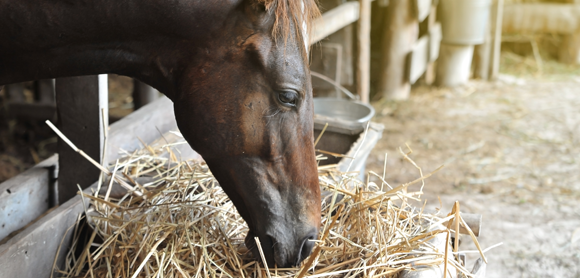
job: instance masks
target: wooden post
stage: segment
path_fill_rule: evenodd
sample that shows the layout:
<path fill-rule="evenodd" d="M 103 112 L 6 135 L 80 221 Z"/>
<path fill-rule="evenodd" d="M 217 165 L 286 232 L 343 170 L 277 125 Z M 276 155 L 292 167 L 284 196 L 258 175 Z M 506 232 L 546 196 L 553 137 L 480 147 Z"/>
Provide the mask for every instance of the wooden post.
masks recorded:
<path fill-rule="evenodd" d="M 563 63 L 570 64 L 580 64 L 580 28 L 579 28 L 570 34 L 566 34 L 562 36 L 562 40 L 559 53 L 559 61 Z"/>
<path fill-rule="evenodd" d="M 101 161 L 104 138 L 102 119 L 103 119 L 102 110 L 104 110 L 105 119 L 108 123 L 108 104 L 107 75 L 94 75 L 90 76 L 63 78 L 56 80 L 56 98 L 59 129 L 78 147 L 97 161 Z M 76 195 L 78 189 L 77 184 L 85 189 L 98 179 L 100 171 L 84 158 L 69 147 L 66 143 L 59 140 L 58 144 L 59 162 L 58 191 L 58 202 L 62 204 Z"/>
<path fill-rule="evenodd" d="M 499 72 L 500 60 L 501 43 L 502 29 L 503 12 L 504 0 L 498 0 L 494 3 L 493 12 L 494 12 L 492 29 L 493 31 L 492 47 L 491 62 L 491 67 L 489 77 L 490 80 L 494 80 L 497 76 Z"/>
<path fill-rule="evenodd" d="M 132 95 L 133 95 L 134 110 L 136 110 L 155 100 L 159 97 L 159 92 L 152 87 L 140 81 L 133 79 L 133 91 Z"/>
<path fill-rule="evenodd" d="M 377 91 L 383 98 L 390 99 L 407 99 L 410 94 L 410 85 L 408 77 L 405 73 L 405 68 L 408 55 L 412 50 L 418 38 L 419 28 L 417 18 L 413 11 L 411 0 L 394 0 L 390 2 L 385 14 L 385 19 L 383 23 L 382 50 L 378 77 L 379 79 Z"/>
<path fill-rule="evenodd" d="M 492 42 L 493 44 L 492 35 L 492 27 L 494 20 L 491 12 L 490 14 L 488 23 L 486 27 L 485 34 L 484 43 L 474 47 L 473 65 L 473 77 L 485 80 L 489 79 L 491 61 L 492 53 Z"/>
<path fill-rule="evenodd" d="M 429 50 L 429 61 L 424 76 L 424 80 L 425 84 L 430 85 L 435 82 L 435 76 L 436 70 L 435 65 L 435 61 L 438 57 L 439 53 L 440 42 L 442 37 L 441 26 L 437 21 L 437 8 L 435 5 L 431 5 L 431 10 L 427 18 L 428 22 L 427 22 L 429 38 L 430 49 Z"/>
<path fill-rule="evenodd" d="M 358 54 L 356 68 L 357 73 L 356 78 L 357 93 L 360 97 L 363 103 L 369 103 L 370 85 L 370 46 L 371 0 L 359 0 L 360 4 L 360 15 L 357 24 L 357 46 Z"/>
<path fill-rule="evenodd" d="M 485 35 L 485 42 L 480 45 L 476 45 L 474 48 L 473 65 L 473 77 L 485 80 L 489 80 L 490 66 L 490 60 L 492 47 L 491 42 L 492 42 L 490 32 L 489 34 L 489 27 Z"/>
<path fill-rule="evenodd" d="M 41 80 L 35 81 L 35 97 L 38 102 L 45 103 L 53 103 L 55 102 L 55 98 L 54 79 L 45 79 Z"/>

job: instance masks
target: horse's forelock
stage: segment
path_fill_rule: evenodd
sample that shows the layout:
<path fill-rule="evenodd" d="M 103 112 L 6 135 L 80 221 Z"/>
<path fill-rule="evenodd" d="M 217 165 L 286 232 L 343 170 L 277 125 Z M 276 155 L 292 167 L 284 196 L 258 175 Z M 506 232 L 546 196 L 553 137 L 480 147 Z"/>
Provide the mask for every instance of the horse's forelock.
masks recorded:
<path fill-rule="evenodd" d="M 283 39 L 285 44 L 287 43 L 288 39 L 294 39 L 290 37 L 291 27 L 291 20 L 293 21 L 296 34 L 299 34 L 298 39 L 305 47 L 306 54 L 308 53 L 310 44 L 308 34 L 310 34 L 312 24 L 314 19 L 320 16 L 320 12 L 316 0 L 257 0 L 260 2 L 266 7 L 266 10 L 273 12 L 275 16 L 275 20 L 272 32 L 275 39 Z"/>

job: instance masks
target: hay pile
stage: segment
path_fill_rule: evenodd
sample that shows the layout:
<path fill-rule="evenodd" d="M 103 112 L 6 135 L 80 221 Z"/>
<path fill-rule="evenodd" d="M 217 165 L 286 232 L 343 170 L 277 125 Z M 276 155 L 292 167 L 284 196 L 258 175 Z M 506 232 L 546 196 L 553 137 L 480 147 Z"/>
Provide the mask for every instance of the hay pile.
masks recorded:
<path fill-rule="evenodd" d="M 312 254 L 300 267 L 288 269 L 265 269 L 264 263 L 255 261 L 243 243 L 248 228 L 205 164 L 198 161 L 178 162 L 169 147 L 163 146 L 157 149 L 149 147 L 128 155 L 109 170 L 118 182 L 135 191 L 114 199 L 110 189 L 82 195 L 87 208 L 85 216 L 92 230 L 88 235 L 88 243 L 83 245 L 80 241 L 83 221 L 74 230 L 75 244 L 67 256 L 68 265 L 57 272 L 64 277 L 392 277 L 405 270 L 428 265 L 443 265 L 448 270 L 454 269 L 465 274 L 470 273 L 456 259 L 449 247 L 433 246 L 429 241 L 441 234 L 447 243 L 456 227 L 449 229 L 437 224 L 445 223 L 460 213 L 457 206 L 454 213 L 444 218 L 427 214 L 409 204 L 409 200 L 419 200 L 425 176 L 421 174 L 417 180 L 393 188 L 383 180 L 382 184 L 364 183 L 357 179 L 358 173 L 339 173 L 331 166 L 320 167 L 319 172 L 322 189 L 331 193 L 323 202 L 322 231 Z M 408 188 L 414 184 L 421 189 L 411 192 Z M 403 157 L 414 164 L 407 155 L 402 153 Z M 103 188 L 110 182 L 104 181 Z"/>

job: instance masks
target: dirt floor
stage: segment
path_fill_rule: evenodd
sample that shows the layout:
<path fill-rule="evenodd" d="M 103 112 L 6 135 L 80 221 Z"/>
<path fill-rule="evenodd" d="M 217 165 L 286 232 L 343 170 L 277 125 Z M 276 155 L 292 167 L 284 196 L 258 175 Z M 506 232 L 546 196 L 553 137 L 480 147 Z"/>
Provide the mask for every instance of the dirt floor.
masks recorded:
<path fill-rule="evenodd" d="M 426 87 L 414 88 L 410 101 L 395 103 L 374 103 L 378 116 L 373 120 L 386 125 L 383 137 L 369 158 L 367 168 L 378 173 L 383 173 L 384 153 L 389 154 L 386 178 L 392 185 L 417 178 L 418 171 L 400 158 L 398 148 L 407 151 L 406 143 L 414 150 L 411 156 L 426 174 L 442 165 L 446 167 L 427 180 L 424 199 L 428 200 L 428 208 L 441 208 L 446 215 L 455 201 L 460 201 L 461 211 L 483 215 L 483 226 L 480 241 L 484 249 L 498 243 L 502 245 L 487 252 L 489 263 L 486 277 L 580 277 L 580 77 L 551 78 L 517 78 L 503 74 L 497 82 L 483 82 L 473 81 L 463 87 L 452 89 L 441 89 Z M 464 238 L 462 248 L 476 250 L 469 238 Z M 479 255 L 468 256 L 468 269 Z"/>
<path fill-rule="evenodd" d="M 484 249 L 499 243 L 504 244 L 485 253 L 489 261 L 487 277 L 580 277 L 580 74 L 580 66 L 572 67 L 546 62 L 540 70 L 532 58 L 509 54 L 502 57 L 502 71 L 520 76 L 503 75 L 495 82 L 473 81 L 459 88 L 443 89 L 419 86 L 413 89 L 411 100 L 403 102 L 389 102 L 373 103 L 378 113 L 374 120 L 385 125 L 383 137 L 369 158 L 367 169 L 382 173 L 386 153 L 388 154 L 386 179 L 392 184 L 409 181 L 417 177 L 418 171 L 402 161 L 398 148 L 407 151 L 406 143 L 413 151 L 411 156 L 426 174 L 445 164 L 443 169 L 427 180 L 424 197 L 429 208 L 441 208 L 443 213 L 448 213 L 455 201 L 459 201 L 463 212 L 483 214 L 483 226 L 480 241 Z M 42 123 L 26 124 L 3 118 L 0 112 L 0 182 L 29 167 L 55 150 L 56 139 Z M 130 80 L 122 79 L 111 84 L 111 103 L 112 117 L 120 117 L 132 111 L 130 95 Z M 476 250 L 466 237 L 461 245 L 464 250 Z M 477 255 L 468 257 L 468 268 L 472 265 Z"/>

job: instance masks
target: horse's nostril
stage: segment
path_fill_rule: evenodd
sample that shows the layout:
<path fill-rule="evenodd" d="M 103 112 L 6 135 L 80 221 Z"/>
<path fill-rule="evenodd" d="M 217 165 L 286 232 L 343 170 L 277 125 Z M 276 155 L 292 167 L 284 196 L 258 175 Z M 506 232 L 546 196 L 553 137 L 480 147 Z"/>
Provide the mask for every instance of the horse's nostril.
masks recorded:
<path fill-rule="evenodd" d="M 300 255 L 296 264 L 297 265 L 299 265 L 301 261 L 308 257 L 311 253 L 315 244 L 315 240 L 317 236 L 317 234 L 313 234 L 309 236 L 303 241 L 301 248 Z"/>

